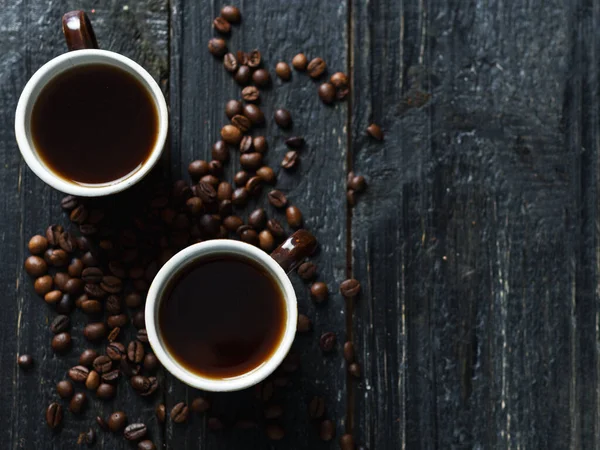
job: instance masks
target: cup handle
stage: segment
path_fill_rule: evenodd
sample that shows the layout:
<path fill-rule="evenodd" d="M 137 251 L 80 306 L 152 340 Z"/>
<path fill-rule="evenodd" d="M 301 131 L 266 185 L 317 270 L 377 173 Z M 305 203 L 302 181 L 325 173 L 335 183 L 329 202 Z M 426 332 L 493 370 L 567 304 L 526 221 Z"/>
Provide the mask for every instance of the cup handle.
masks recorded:
<path fill-rule="evenodd" d="M 85 49 L 97 49 L 98 45 L 94 31 L 90 21 L 86 13 L 82 10 L 74 10 L 63 15 L 62 20 L 62 27 L 63 31 L 69 51 Z"/>
<path fill-rule="evenodd" d="M 317 240 L 311 233 L 304 229 L 300 229 L 289 237 L 278 247 L 271 253 L 271 257 L 281 266 L 286 273 L 288 273 L 292 270 L 306 258 L 312 254 L 316 248 L 317 244 Z"/>

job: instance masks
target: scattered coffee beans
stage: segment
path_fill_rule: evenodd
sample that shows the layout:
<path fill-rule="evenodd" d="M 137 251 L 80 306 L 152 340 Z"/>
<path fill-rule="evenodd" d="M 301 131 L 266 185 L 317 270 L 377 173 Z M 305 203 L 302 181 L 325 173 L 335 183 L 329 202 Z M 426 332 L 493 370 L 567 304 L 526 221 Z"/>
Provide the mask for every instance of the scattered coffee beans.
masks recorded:
<path fill-rule="evenodd" d="M 184 402 L 177 403 L 172 409 L 170 416 L 172 421 L 175 423 L 182 423 L 186 422 L 188 418 L 189 412 L 188 406 Z"/>
<path fill-rule="evenodd" d="M 320 345 L 321 350 L 325 352 L 330 352 L 334 349 L 336 342 L 336 337 L 334 333 L 332 332 L 326 332 L 321 335 L 319 343 Z"/>
<path fill-rule="evenodd" d="M 32 368 L 34 363 L 33 358 L 31 355 L 27 354 L 18 355 L 17 362 L 20 368 L 24 370 L 28 370 Z"/>
<path fill-rule="evenodd" d="M 320 419 L 324 416 L 325 412 L 325 401 L 321 396 L 316 396 L 312 398 L 309 404 L 308 411 L 309 417 L 312 419 Z"/>
<path fill-rule="evenodd" d="M 28 249 L 32 255 L 41 255 L 47 250 L 48 246 L 48 240 L 44 237 L 40 235 L 34 235 L 30 240 L 28 244 Z"/>
<path fill-rule="evenodd" d="M 268 71 L 264 69 L 257 69 L 252 75 L 252 80 L 255 85 L 261 87 L 265 87 L 269 85 L 271 81 L 271 79 Z M 256 101 L 254 100 L 248 100 L 244 98 L 246 101 Z M 258 93 L 255 98 L 258 99 Z"/>
<path fill-rule="evenodd" d="M 312 297 L 315 302 L 320 303 L 324 302 L 328 297 L 328 286 L 323 282 L 318 281 L 312 284 L 310 288 L 310 292 Z"/>
<path fill-rule="evenodd" d="M 322 421 L 320 425 L 320 429 L 319 433 L 322 440 L 327 442 L 332 440 L 335 436 L 335 425 L 332 420 L 327 419 Z"/>
<path fill-rule="evenodd" d="M 343 450 L 354 450 L 355 448 L 354 440 L 352 435 L 348 434 L 344 434 L 340 439 L 340 449 Z"/>
<path fill-rule="evenodd" d="M 84 392 L 79 392 L 74 394 L 70 401 L 69 406 L 69 411 L 75 414 L 80 414 L 85 407 L 87 398 Z"/>
<path fill-rule="evenodd" d="M 290 128 L 292 124 L 292 120 L 291 115 L 289 111 L 285 109 L 277 109 L 274 114 L 274 119 L 276 123 L 276 124 L 282 128 Z"/>
<path fill-rule="evenodd" d="M 291 70 L 288 64 L 287 63 L 282 61 L 277 63 L 275 70 L 276 73 L 279 78 L 284 81 L 287 81 L 291 79 Z"/>
<path fill-rule="evenodd" d="M 355 356 L 354 346 L 352 342 L 348 341 L 344 343 L 343 350 L 343 354 L 344 358 L 347 363 L 351 363 L 354 362 Z"/>
<path fill-rule="evenodd" d="M 296 70 L 301 71 L 305 71 L 307 68 L 308 62 L 307 57 L 302 53 L 300 53 L 295 56 L 294 57 L 292 61 L 292 65 Z"/>
<path fill-rule="evenodd" d="M 293 228 L 301 228 L 303 219 L 302 214 L 299 208 L 295 206 L 289 206 L 286 210 L 286 218 L 289 225 Z"/>
<path fill-rule="evenodd" d="M 221 17 L 218 17 L 214 19 L 213 24 L 214 29 L 218 32 L 222 34 L 229 34 L 231 30 L 231 25 L 225 18 Z"/>
<path fill-rule="evenodd" d="M 48 425 L 51 429 L 56 429 L 61 425 L 63 416 L 62 406 L 55 402 L 49 405 L 46 411 L 46 421 Z"/>
<path fill-rule="evenodd" d="M 327 66 L 325 62 L 322 58 L 313 58 L 308 64 L 306 68 L 308 73 L 311 78 L 316 79 L 325 73 Z"/>
<path fill-rule="evenodd" d="M 159 404 L 156 408 L 155 412 L 158 420 L 161 424 L 165 422 L 166 416 L 166 409 L 164 404 Z"/>
<path fill-rule="evenodd" d="M 327 82 L 320 85 L 318 89 L 318 94 L 323 103 L 328 104 L 332 104 L 336 97 L 336 91 L 334 85 Z"/>
<path fill-rule="evenodd" d="M 60 397 L 64 399 L 70 398 L 74 394 L 74 390 L 73 385 L 70 381 L 66 380 L 62 380 L 56 384 L 56 389 L 59 396 Z"/>
<path fill-rule="evenodd" d="M 367 128 L 367 133 L 373 138 L 379 141 L 382 141 L 384 137 L 383 132 L 379 125 L 372 123 L 374 124 L 370 124 Z"/>
<path fill-rule="evenodd" d="M 209 52 L 215 56 L 219 57 L 220 56 L 224 56 L 227 51 L 227 46 L 224 40 L 220 38 L 213 38 L 209 40 L 208 47 Z"/>
<path fill-rule="evenodd" d="M 117 411 L 112 413 L 109 417 L 107 424 L 109 429 L 114 433 L 119 432 L 126 426 L 127 422 L 127 415 L 122 411 Z"/>
<path fill-rule="evenodd" d="M 311 330 L 312 326 L 310 319 L 305 315 L 303 314 L 299 314 L 298 316 L 297 327 L 297 331 L 302 333 L 307 332 Z"/>
<path fill-rule="evenodd" d="M 127 426 L 124 431 L 124 436 L 126 440 L 133 441 L 137 441 L 141 439 L 146 436 L 147 432 L 147 428 L 145 424 L 141 423 L 135 423 Z"/>
<path fill-rule="evenodd" d="M 241 20 L 241 14 L 238 8 L 234 6 L 228 5 L 223 7 L 222 6 L 221 13 L 220 11 L 221 16 L 229 22 L 235 24 L 239 23 Z"/>
<path fill-rule="evenodd" d="M 62 332 L 55 335 L 52 340 L 51 346 L 54 351 L 58 353 L 63 353 L 70 349 L 71 345 L 71 335 L 67 332 Z"/>
<path fill-rule="evenodd" d="M 280 165 L 285 169 L 288 170 L 295 168 L 298 162 L 298 154 L 296 151 L 292 150 L 287 152 L 286 153 Z"/>
<path fill-rule="evenodd" d="M 354 362 L 354 363 L 349 364 L 348 368 L 348 372 L 353 376 L 356 378 L 360 378 L 361 371 L 360 370 L 360 366 L 358 363 Z"/>
<path fill-rule="evenodd" d="M 340 284 L 340 293 L 346 298 L 352 298 L 358 295 L 360 291 L 361 286 L 359 281 L 355 279 L 347 279 Z"/>
<path fill-rule="evenodd" d="M 210 403 L 206 398 L 202 397 L 197 397 L 192 401 L 191 406 L 192 411 L 196 412 L 197 413 L 203 413 L 207 412 L 210 408 Z"/>

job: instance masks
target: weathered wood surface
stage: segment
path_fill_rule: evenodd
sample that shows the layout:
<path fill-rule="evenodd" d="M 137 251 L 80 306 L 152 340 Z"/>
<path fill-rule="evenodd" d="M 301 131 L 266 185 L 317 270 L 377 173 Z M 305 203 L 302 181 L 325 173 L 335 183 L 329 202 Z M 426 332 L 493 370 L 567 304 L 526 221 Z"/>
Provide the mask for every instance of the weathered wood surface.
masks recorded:
<path fill-rule="evenodd" d="M 36 68 L 65 50 L 59 24 L 61 13 L 73 8 L 96 9 L 90 14 L 102 48 L 120 52 L 144 65 L 167 92 L 171 109 L 171 147 L 158 172 L 168 179 L 187 178 L 186 167 L 192 159 L 208 157 L 225 119 L 224 102 L 240 96 L 240 89 L 205 48 L 222 2 L 180 0 L 131 2 L 0 2 L 0 131 L 1 183 L 0 285 L 4 293 L 0 323 L 1 448 L 76 448 L 77 435 L 93 423 L 94 415 L 122 407 L 132 418 L 146 421 L 159 448 L 288 449 L 337 448 L 337 442 L 321 443 L 305 412 L 311 395 L 324 394 L 339 436 L 346 429 L 371 450 L 406 448 L 598 448 L 600 444 L 599 408 L 598 195 L 598 70 L 600 6 L 591 1 L 519 3 L 361 0 L 288 2 L 263 0 L 239 3 L 244 18 L 228 40 L 231 50 L 260 48 L 268 68 L 300 51 L 326 59 L 330 71 L 348 71 L 354 84 L 350 101 L 325 108 L 315 94 L 318 84 L 296 71 L 288 84 L 275 79 L 262 102 L 269 119 L 278 105 L 293 113 L 294 129 L 284 133 L 271 123 L 256 132 L 269 136 L 268 162 L 276 168 L 284 152 L 283 136 L 298 134 L 307 138 L 300 168 L 291 174 L 280 172 L 278 185 L 304 213 L 306 225 L 320 240 L 319 278 L 328 283 L 332 294 L 327 304 L 314 306 L 306 285 L 293 274 L 300 310 L 313 318 L 314 330 L 293 344 L 303 364 L 277 398 L 285 407 L 286 439 L 271 444 L 259 430 L 210 433 L 201 417 L 193 417 L 189 426 L 159 425 L 153 415 L 155 403 L 189 401 L 198 394 L 167 375 L 162 378 L 161 395 L 146 403 L 123 385 L 116 401 L 103 405 L 94 400 L 81 420 L 69 415 L 60 434 L 51 433 L 44 424 L 44 407 L 56 397 L 54 386 L 86 345 L 80 337 L 67 358 L 56 358 L 49 347 L 48 320 L 55 314 L 38 299 L 22 269 L 28 238 L 50 223 L 65 221 L 57 204 L 61 196 L 37 179 L 20 158 L 13 135 L 13 114 L 21 90 Z M 322 358 L 317 341 L 322 331 L 336 331 L 340 343 L 352 335 L 364 375 L 358 381 L 347 379 L 341 352 Z M 216 414 L 230 421 L 257 414 L 252 392 L 212 396 Z M 353 210 L 347 210 L 344 195 L 347 170 L 366 175 L 370 186 Z M 336 288 L 349 273 L 363 282 L 363 294 L 347 307 Z M 121 437 L 99 432 L 98 448 L 131 448 Z M 32 353 L 37 363 L 31 374 L 20 371 L 14 361 L 21 352 Z M 381 144 L 368 138 L 363 131 L 371 121 L 382 125 L 387 135 Z M 74 336 L 80 336 L 85 319 L 76 315 Z M 235 156 L 227 169 L 231 177 L 239 166 Z"/>

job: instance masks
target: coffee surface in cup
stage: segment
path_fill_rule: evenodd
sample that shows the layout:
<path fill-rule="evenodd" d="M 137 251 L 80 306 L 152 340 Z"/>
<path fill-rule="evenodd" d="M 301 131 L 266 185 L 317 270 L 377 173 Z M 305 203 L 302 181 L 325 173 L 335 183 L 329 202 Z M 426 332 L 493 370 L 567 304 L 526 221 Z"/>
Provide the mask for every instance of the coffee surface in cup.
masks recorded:
<path fill-rule="evenodd" d="M 200 376 L 215 379 L 225 379 L 239 376 L 249 372 L 263 364 L 276 350 L 284 334 L 287 316 L 284 296 L 276 280 L 259 265 L 249 259 L 235 255 L 200 258 L 181 270 L 168 285 L 159 307 L 158 320 L 159 333 L 166 347 L 175 360 L 186 369 Z"/>
<path fill-rule="evenodd" d="M 120 179 L 137 170 L 150 156 L 158 135 L 158 112 L 150 92 L 133 76 L 124 70 L 107 64 L 89 64 L 68 69 L 51 80 L 41 91 L 33 107 L 31 119 L 31 130 L 34 146 L 43 162 L 57 175 L 66 180 L 81 184 L 105 184 Z"/>

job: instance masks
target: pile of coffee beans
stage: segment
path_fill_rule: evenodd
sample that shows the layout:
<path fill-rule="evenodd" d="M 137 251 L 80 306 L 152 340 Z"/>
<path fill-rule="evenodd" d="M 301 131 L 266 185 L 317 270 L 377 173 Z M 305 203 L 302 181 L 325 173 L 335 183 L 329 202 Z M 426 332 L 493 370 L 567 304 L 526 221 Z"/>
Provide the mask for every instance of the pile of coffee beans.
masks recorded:
<path fill-rule="evenodd" d="M 219 140 L 212 146 L 212 161 L 198 160 L 189 163 L 188 172 L 192 182 L 177 179 L 170 188 L 160 183 L 155 185 L 148 201 L 126 206 L 124 211 L 116 207 L 104 208 L 101 201 L 66 196 L 60 203 L 72 226 L 51 225 L 41 234 L 32 237 L 28 244 L 30 255 L 24 262 L 25 271 L 33 278 L 34 290 L 56 313 L 49 326 L 52 351 L 65 355 L 79 336 L 71 336 L 73 311 L 79 310 L 89 318 L 82 333 L 89 346 L 67 372 L 67 378 L 57 381 L 56 392 L 72 415 L 85 414 L 89 394 L 102 401 L 111 401 L 121 389 L 131 389 L 142 397 L 153 396 L 160 388 L 157 373 L 161 366 L 148 344 L 144 315 L 146 293 L 157 272 L 175 253 L 191 244 L 217 238 L 236 238 L 270 252 L 294 230 L 303 226 L 303 213 L 279 190 L 275 189 L 276 172 L 262 161 L 269 144 L 264 136 L 249 134 L 267 120 L 257 103 L 261 96 L 261 90 L 271 85 L 269 70 L 263 68 L 260 50 L 231 52 L 223 38 L 217 37 L 209 40 L 208 49 L 215 57 L 222 58 L 224 67 L 242 88 L 240 100 L 229 100 L 224 109 L 230 122 L 222 127 Z M 299 356 L 291 352 L 273 376 L 256 386 L 256 399 L 263 404 L 261 421 L 268 437 L 273 440 L 283 439 L 285 433 L 278 421 L 284 413 L 281 405 L 271 402 L 275 391 L 289 385 L 289 376 L 299 368 Z M 157 448 L 147 437 L 147 426 L 143 423 L 129 423 L 125 411 L 114 411 L 107 420 L 99 416 L 95 420 L 102 430 L 119 434 L 142 450 Z M 161 424 L 169 417 L 175 424 L 187 423 L 191 414 L 209 414 L 211 405 L 208 399 L 199 396 L 188 405 L 179 401 L 168 413 L 163 403 L 156 408 L 156 417 Z M 346 98 L 349 92 L 349 79 L 344 73 L 336 72 L 317 91 L 325 104 Z M 317 267 L 307 260 L 296 269 L 299 276 L 310 284 L 310 294 L 315 303 L 323 303 L 329 298 L 329 288 L 323 281 L 316 281 Z M 335 438 L 335 423 L 325 416 L 325 402 L 320 396 L 309 402 L 309 416 L 318 422 L 319 435 L 325 442 Z M 293 57 L 291 66 L 317 80 L 326 73 L 327 65 L 321 57 L 310 59 L 301 53 Z M 226 37 L 241 20 L 239 8 L 226 5 L 213 23 L 215 31 Z M 259 207 L 250 212 L 246 223 L 240 214 L 251 198 L 258 198 L 267 189 L 266 200 L 286 217 L 284 224 Z M 288 150 L 280 165 L 285 170 L 292 170 L 298 165 L 299 153 L 306 143 L 303 137 L 293 136 L 284 140 Z M 365 177 L 350 172 L 347 184 L 348 204 L 355 205 L 355 195 L 366 189 Z M 46 408 L 46 422 L 52 430 L 60 427 L 66 414 L 58 400 Z M 360 367 L 355 360 L 353 343 L 345 342 L 343 352 L 349 373 L 360 377 Z M 341 294 L 348 299 L 355 298 L 361 288 L 357 280 L 349 279 L 340 284 Z M 224 169 L 234 151 L 238 151 L 241 170 L 228 182 Z M 272 119 L 281 128 L 292 127 L 292 115 L 287 109 L 278 108 Z M 319 344 L 323 352 L 334 351 L 337 339 L 333 332 L 321 333 Z M 290 65 L 280 61 L 275 68 L 276 75 L 284 81 L 291 79 Z M 89 429 L 79 434 L 78 443 L 92 445 L 96 439 L 95 430 Z M 306 333 L 312 329 L 311 318 L 299 313 L 298 333 Z M 215 432 L 228 426 L 218 417 L 208 416 L 207 427 Z M 31 355 L 21 354 L 16 362 L 25 371 L 35 366 Z M 257 420 L 245 419 L 233 424 L 238 429 L 256 428 Z M 355 448 L 351 435 L 343 435 L 339 444 L 344 449 Z M 377 139 L 382 138 L 381 129 L 371 124 L 369 134 Z M 127 340 L 124 332 L 135 327 L 135 337 Z"/>

